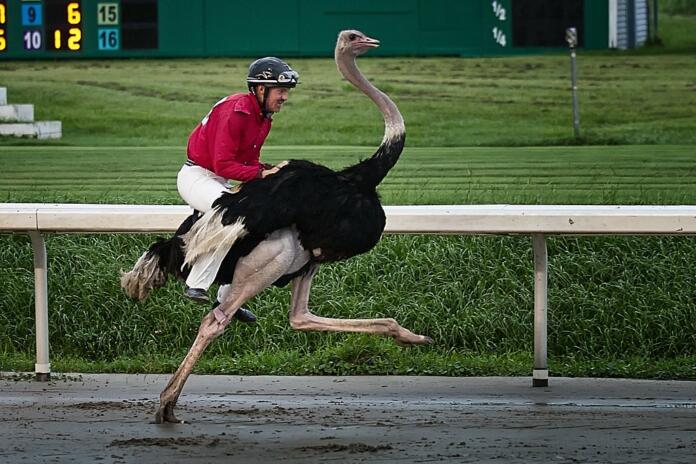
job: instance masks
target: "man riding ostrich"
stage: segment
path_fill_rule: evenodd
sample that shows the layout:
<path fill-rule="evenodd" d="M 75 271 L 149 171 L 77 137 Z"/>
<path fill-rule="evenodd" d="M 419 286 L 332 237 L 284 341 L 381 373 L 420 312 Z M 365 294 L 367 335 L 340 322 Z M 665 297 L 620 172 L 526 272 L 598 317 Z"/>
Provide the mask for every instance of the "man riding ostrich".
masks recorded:
<path fill-rule="evenodd" d="M 190 216 L 181 226 L 172 239 L 155 243 L 138 261 L 133 270 L 122 276 L 121 286 L 132 297 L 144 299 L 151 289 L 165 284 L 167 272 L 183 279 L 195 261 L 221 247 L 228 250 L 216 278 L 219 284 L 231 284 L 221 304 L 204 317 L 191 349 L 161 394 L 155 422 L 179 422 L 174 413 L 176 402 L 193 367 L 207 346 L 223 332 L 241 306 L 251 298 L 272 284 L 285 285 L 292 280 L 292 292 L 289 318 L 291 327 L 297 330 L 376 333 L 393 337 L 399 344 L 420 344 L 433 343 L 429 337 L 412 333 L 390 318 L 370 319 L 335 319 L 316 316 L 308 308 L 310 285 L 320 263 L 341 260 L 369 251 L 379 242 L 386 219 L 376 191 L 377 186 L 397 161 L 403 149 L 405 138 L 404 121 L 395 104 L 364 77 L 356 65 L 355 58 L 380 43 L 355 29 L 339 32 L 335 50 L 335 61 L 341 74 L 375 103 L 384 115 L 385 131 L 381 144 L 373 155 L 353 166 L 337 171 L 306 161 L 291 160 L 273 175 L 244 183 L 236 193 L 224 193 L 202 217 Z"/>

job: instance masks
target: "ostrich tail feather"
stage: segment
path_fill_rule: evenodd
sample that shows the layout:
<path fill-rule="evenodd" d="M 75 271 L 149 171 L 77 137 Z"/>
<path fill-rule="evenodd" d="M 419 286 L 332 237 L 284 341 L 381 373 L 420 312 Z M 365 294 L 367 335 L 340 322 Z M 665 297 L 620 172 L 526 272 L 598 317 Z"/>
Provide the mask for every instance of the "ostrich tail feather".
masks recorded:
<path fill-rule="evenodd" d="M 120 284 L 122 288 L 129 297 L 141 301 L 147 298 L 152 289 L 161 287 L 166 281 L 167 277 L 164 271 L 160 267 L 160 261 L 158 256 L 148 249 L 139 259 L 131 271 L 127 272 L 121 272 Z"/>
<path fill-rule="evenodd" d="M 184 244 L 185 259 L 183 265 L 192 265 L 194 261 L 200 257 L 221 248 L 230 249 L 235 242 L 244 237 L 248 233 L 245 228 L 243 216 L 239 218 L 234 222 L 225 226 L 222 221 L 222 208 L 215 208 L 203 214 L 205 215 L 195 223 L 189 232 L 181 236 Z"/>

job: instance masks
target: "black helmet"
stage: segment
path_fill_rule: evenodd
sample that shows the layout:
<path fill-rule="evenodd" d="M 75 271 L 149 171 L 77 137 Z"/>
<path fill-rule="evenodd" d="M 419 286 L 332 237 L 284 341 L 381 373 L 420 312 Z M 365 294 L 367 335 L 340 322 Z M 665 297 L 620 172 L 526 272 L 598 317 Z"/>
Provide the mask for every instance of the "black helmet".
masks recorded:
<path fill-rule="evenodd" d="M 249 88 L 259 84 L 269 87 L 281 87 L 294 88 L 299 82 L 299 74 L 291 68 L 288 64 L 276 57 L 264 57 L 253 62 L 249 67 L 248 75 L 246 80 Z"/>

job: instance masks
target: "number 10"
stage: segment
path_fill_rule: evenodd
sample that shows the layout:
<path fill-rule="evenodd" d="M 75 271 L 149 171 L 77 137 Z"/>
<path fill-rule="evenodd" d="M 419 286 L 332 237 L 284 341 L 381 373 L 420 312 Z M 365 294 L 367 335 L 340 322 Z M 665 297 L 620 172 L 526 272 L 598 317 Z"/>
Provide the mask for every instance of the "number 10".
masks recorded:
<path fill-rule="evenodd" d="M 23 36 L 24 46 L 24 50 L 37 50 L 41 49 L 42 43 L 42 39 L 41 32 L 36 30 L 32 31 L 26 31 Z"/>

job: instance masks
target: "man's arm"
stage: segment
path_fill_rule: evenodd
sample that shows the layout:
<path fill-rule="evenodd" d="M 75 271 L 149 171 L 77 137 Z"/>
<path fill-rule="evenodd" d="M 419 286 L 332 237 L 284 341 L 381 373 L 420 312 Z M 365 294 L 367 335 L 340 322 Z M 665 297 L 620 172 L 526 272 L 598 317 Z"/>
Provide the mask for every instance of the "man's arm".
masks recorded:
<path fill-rule="evenodd" d="M 243 114 L 232 112 L 223 120 L 219 121 L 216 128 L 215 141 L 215 146 L 210 148 L 214 155 L 213 164 L 215 173 L 220 176 L 229 179 L 245 182 L 260 177 L 264 169 L 263 165 L 259 161 L 243 163 L 236 160 L 240 147 L 240 143 L 243 134 L 248 124 L 248 116 Z"/>

